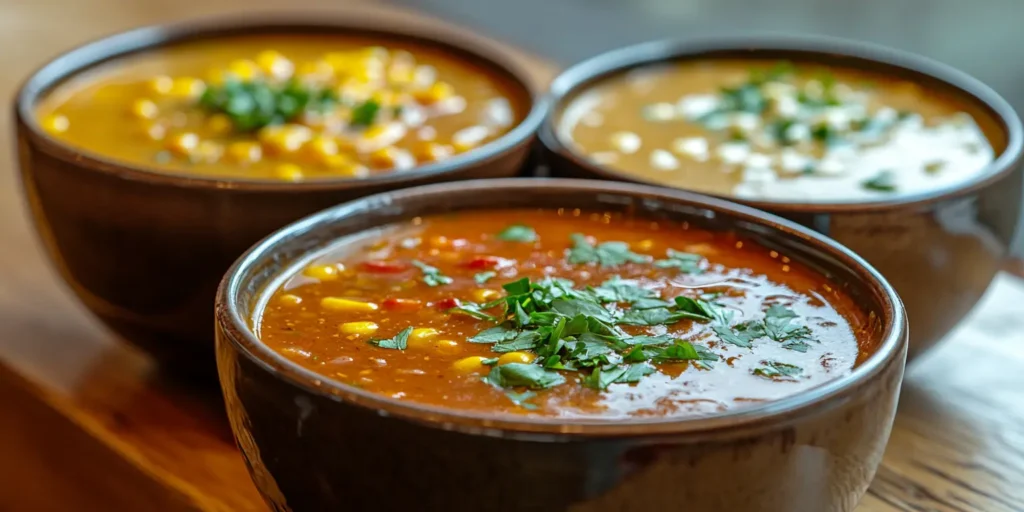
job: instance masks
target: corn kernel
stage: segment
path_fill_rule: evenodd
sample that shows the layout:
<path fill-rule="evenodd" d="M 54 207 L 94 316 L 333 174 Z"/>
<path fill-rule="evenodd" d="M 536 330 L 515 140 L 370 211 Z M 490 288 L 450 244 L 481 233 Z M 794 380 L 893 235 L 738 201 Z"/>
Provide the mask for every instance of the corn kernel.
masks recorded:
<path fill-rule="evenodd" d="M 302 298 L 296 295 L 292 294 L 283 294 L 278 299 L 281 303 L 288 306 L 292 306 L 300 304 L 302 302 Z"/>
<path fill-rule="evenodd" d="M 297 181 L 303 179 L 303 173 L 301 168 L 297 165 L 289 163 L 283 163 L 278 165 L 274 169 L 274 176 L 279 179 L 289 181 Z"/>
<path fill-rule="evenodd" d="M 482 303 L 491 301 L 497 299 L 502 295 L 500 293 L 494 290 L 481 288 L 473 291 L 472 295 L 475 302 Z"/>
<path fill-rule="evenodd" d="M 145 129 L 147 137 L 152 140 L 157 141 L 162 141 L 166 136 L 166 127 L 161 124 L 155 123 L 150 125 Z"/>
<path fill-rule="evenodd" d="M 42 128 L 47 132 L 53 134 L 63 133 L 67 131 L 70 125 L 69 119 L 65 116 L 57 114 L 46 116 L 41 122 Z"/>
<path fill-rule="evenodd" d="M 292 124 L 287 125 L 269 126 L 261 129 L 258 136 L 265 150 L 269 153 L 292 153 L 298 150 L 308 141 L 313 137 L 312 130 L 305 126 Z"/>
<path fill-rule="evenodd" d="M 337 279 L 343 267 L 339 267 L 340 263 L 333 265 L 312 265 L 304 269 L 303 274 L 309 277 L 315 278 L 321 281 L 328 281 Z"/>
<path fill-rule="evenodd" d="M 321 307 L 335 311 L 358 312 L 372 312 L 378 310 L 378 305 L 374 303 L 334 297 L 326 297 L 321 300 Z"/>
<path fill-rule="evenodd" d="M 381 89 L 374 92 L 370 97 L 382 107 L 390 107 L 395 105 L 397 96 L 394 92 L 386 89 Z"/>
<path fill-rule="evenodd" d="M 410 335 L 410 339 L 426 340 L 431 339 L 435 337 L 439 334 L 437 330 L 432 328 L 427 327 L 425 328 L 415 328 L 411 331 Z"/>
<path fill-rule="evenodd" d="M 338 153 L 338 147 L 337 143 L 333 138 L 324 136 L 316 136 L 306 143 L 303 147 L 306 156 L 316 163 L 325 163 L 327 158 Z"/>
<path fill-rule="evenodd" d="M 425 142 L 416 146 L 414 154 L 418 161 L 425 162 L 431 162 L 443 160 L 453 155 L 455 151 L 453 147 L 448 145 L 432 142 Z"/>
<path fill-rule="evenodd" d="M 398 159 L 396 149 L 392 147 L 386 147 L 373 151 L 369 156 L 369 162 L 371 166 L 381 169 L 385 169 L 394 167 Z"/>
<path fill-rule="evenodd" d="M 224 152 L 224 148 L 222 144 L 214 141 L 204 140 L 205 141 L 200 141 L 195 150 L 193 156 L 204 162 L 211 163 L 215 163 L 220 159 Z"/>
<path fill-rule="evenodd" d="M 197 134 L 189 132 L 183 132 L 175 135 L 168 140 L 167 144 L 167 148 L 180 155 L 188 156 L 198 147 L 200 140 Z"/>
<path fill-rule="evenodd" d="M 396 85 L 406 85 L 413 81 L 414 73 L 414 66 L 404 63 L 396 63 L 391 66 L 388 71 L 388 81 Z"/>
<path fill-rule="evenodd" d="M 159 114 L 159 110 L 156 104 L 151 100 L 142 98 L 134 101 L 131 108 L 132 114 L 139 119 L 153 119 Z"/>
<path fill-rule="evenodd" d="M 454 354 L 459 352 L 461 348 L 457 342 L 453 340 L 443 339 L 434 342 L 434 348 L 438 351 L 442 353 L 449 354 Z"/>
<path fill-rule="evenodd" d="M 358 322 L 348 322 L 341 325 L 340 329 L 344 334 L 364 335 L 368 335 L 372 334 L 378 330 L 378 326 L 376 323 L 368 321 L 362 321 Z"/>
<path fill-rule="evenodd" d="M 321 81 L 330 79 L 333 75 L 333 68 L 326 62 L 322 60 L 303 62 L 298 68 L 296 74 L 299 78 L 307 80 Z"/>
<path fill-rule="evenodd" d="M 348 155 L 339 155 L 326 156 L 325 165 L 334 173 L 342 176 L 351 177 L 364 177 L 369 175 L 369 169 L 362 165 L 352 161 Z"/>
<path fill-rule="evenodd" d="M 233 161 L 239 163 L 251 163 L 258 162 L 262 156 L 262 149 L 260 145 L 254 142 L 242 141 L 231 143 L 227 149 L 227 156 Z"/>
<path fill-rule="evenodd" d="M 279 52 L 272 50 L 267 50 L 259 53 L 256 58 L 257 67 L 265 74 L 280 79 L 287 78 L 291 76 L 294 70 L 294 66 L 292 62 Z"/>
<path fill-rule="evenodd" d="M 454 369 L 460 372 L 469 373 L 478 371 L 486 367 L 483 363 L 484 358 L 479 356 L 471 356 L 455 361 L 453 364 Z"/>
<path fill-rule="evenodd" d="M 202 95 L 205 89 L 205 83 L 200 79 L 189 77 L 178 77 L 173 80 L 173 84 L 170 90 L 167 94 L 173 97 L 181 99 L 195 99 Z"/>
<path fill-rule="evenodd" d="M 227 72 L 234 76 L 238 80 L 244 82 L 249 82 L 261 75 L 260 69 L 254 61 L 246 59 L 238 59 L 228 64 L 227 68 Z"/>
<path fill-rule="evenodd" d="M 418 90 L 413 92 L 413 97 L 419 102 L 425 104 L 433 104 L 453 96 L 454 90 L 452 86 L 445 82 L 436 82 L 427 88 Z"/>
<path fill-rule="evenodd" d="M 536 357 L 533 353 L 515 351 L 506 353 L 500 356 L 498 360 L 498 365 L 502 365 L 512 363 L 520 363 L 527 364 L 532 362 Z"/>
<path fill-rule="evenodd" d="M 231 119 L 227 116 L 223 114 L 214 114 L 206 121 L 207 129 L 214 135 L 225 135 L 231 133 L 233 126 Z"/>
<path fill-rule="evenodd" d="M 173 87 L 174 83 L 173 79 L 168 76 L 161 75 L 152 78 L 149 82 L 150 90 L 158 94 L 165 95 L 170 93 Z"/>

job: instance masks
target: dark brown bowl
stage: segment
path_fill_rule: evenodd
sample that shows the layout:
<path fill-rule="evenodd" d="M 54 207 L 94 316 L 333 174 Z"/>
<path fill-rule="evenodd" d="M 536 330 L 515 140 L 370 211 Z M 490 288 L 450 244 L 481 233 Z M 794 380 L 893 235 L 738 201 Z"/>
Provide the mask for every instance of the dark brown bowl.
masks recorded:
<path fill-rule="evenodd" d="M 820 62 L 841 67 L 861 68 L 907 78 L 931 88 L 952 92 L 976 104 L 980 111 L 989 113 L 1005 135 L 1006 148 L 989 167 L 972 180 L 957 187 L 926 194 L 902 196 L 888 201 L 836 204 L 804 203 L 727 198 L 793 220 L 831 237 L 863 257 L 884 274 L 903 298 L 914 332 L 909 355 L 911 359 L 939 342 L 976 305 L 1002 264 L 1020 220 L 1024 134 L 1021 121 L 1010 105 L 988 86 L 962 72 L 926 58 L 878 46 L 820 37 L 755 36 L 652 42 L 605 53 L 571 67 L 553 81 L 550 93 L 551 111 L 539 134 L 544 147 L 544 157 L 554 176 L 600 179 L 647 183 L 642 179 L 595 163 L 571 150 L 560 138 L 554 126 L 567 100 L 599 79 L 645 65 L 688 59 L 745 58 Z"/>
<path fill-rule="evenodd" d="M 462 40 L 445 31 L 394 31 L 378 20 L 346 18 L 338 22 L 322 16 L 316 19 L 226 19 L 136 29 L 81 46 L 51 61 L 30 77 L 18 94 L 15 109 L 22 183 L 39 233 L 62 276 L 90 310 L 118 334 L 146 350 L 172 370 L 213 373 L 212 306 L 217 283 L 235 258 L 260 238 L 294 220 L 340 202 L 398 188 L 460 179 L 514 176 L 520 171 L 545 110 L 526 74 L 516 68 L 502 52 L 476 39 Z M 290 183 L 266 180 L 217 179 L 159 171 L 119 162 L 71 148 L 42 132 L 33 113 L 37 100 L 62 81 L 107 60 L 182 41 L 250 33 L 298 33 L 346 33 L 404 41 L 435 47 L 487 67 L 518 88 L 523 102 L 533 108 L 519 125 L 498 140 L 447 161 L 422 166 L 413 171 L 360 179 L 343 179 Z"/>
<path fill-rule="evenodd" d="M 222 282 L 217 299 L 217 361 L 229 417 L 253 478 L 272 510 L 563 511 L 675 511 L 818 512 L 851 510 L 866 490 L 881 459 L 895 412 L 907 348 L 907 329 L 901 301 L 881 276 L 851 251 L 794 223 L 739 205 L 691 193 L 645 186 L 581 180 L 505 179 L 434 185 L 386 193 L 331 208 L 274 233 L 241 257 Z M 405 402 L 359 389 L 306 370 L 261 344 L 251 330 L 251 316 L 256 302 L 278 276 L 300 259 L 344 236 L 420 216 L 460 210 L 537 207 L 590 209 L 685 222 L 707 229 L 736 231 L 823 273 L 881 320 L 881 336 L 874 354 L 846 376 L 788 398 L 720 415 L 684 420 L 650 418 L 627 421 L 576 421 L 475 414 Z"/>

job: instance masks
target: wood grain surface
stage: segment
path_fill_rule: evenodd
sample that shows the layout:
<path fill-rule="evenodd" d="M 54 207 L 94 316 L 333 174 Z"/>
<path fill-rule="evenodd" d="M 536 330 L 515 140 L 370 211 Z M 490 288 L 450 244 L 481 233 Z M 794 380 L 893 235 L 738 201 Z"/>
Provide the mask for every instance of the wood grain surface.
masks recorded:
<path fill-rule="evenodd" d="M 115 339 L 84 311 L 52 271 L 35 238 L 18 191 L 11 143 L 0 147 L 7 172 L 0 174 L 0 511 L 97 510 L 212 511 L 266 511 L 250 481 L 214 395 L 161 379 L 149 359 Z M 1001 512 L 1024 511 L 1024 327 L 1024 281 L 1008 272 L 1000 277 L 978 309 L 944 344 L 915 363 L 907 374 L 900 410 L 882 468 L 858 512 L 900 511 Z M 281 0 L 189 0 L 140 2 L 133 0 L 0 0 L 0 38 L 6 51 L 0 53 L 0 93 L 10 99 L 21 80 L 46 59 L 85 40 L 142 24 L 236 11 L 243 5 L 247 13 L 279 7 Z M 292 0 L 287 4 L 340 12 L 365 11 L 397 16 L 409 23 L 437 23 L 422 16 L 354 2 Z M 540 59 L 521 56 L 542 83 L 552 77 L 553 67 Z M 12 140 L 9 109 L 0 128 L 0 139 Z M 1008 270 L 1024 276 L 1024 263 L 1010 263 Z"/>

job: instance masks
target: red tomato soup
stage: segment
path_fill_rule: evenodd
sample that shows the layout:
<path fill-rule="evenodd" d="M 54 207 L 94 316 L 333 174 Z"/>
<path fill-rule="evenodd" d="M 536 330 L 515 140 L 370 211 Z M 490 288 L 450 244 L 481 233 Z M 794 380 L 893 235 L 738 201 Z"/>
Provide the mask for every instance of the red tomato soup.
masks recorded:
<path fill-rule="evenodd" d="M 712 414 L 786 397 L 846 374 L 875 347 L 880 327 L 877 317 L 864 311 L 821 275 L 734 233 L 705 231 L 680 224 L 633 218 L 619 214 L 573 210 L 470 211 L 424 218 L 346 238 L 286 278 L 264 298 L 253 319 L 261 341 L 295 363 L 330 378 L 395 399 L 472 412 L 601 419 L 650 416 L 681 417 Z"/>

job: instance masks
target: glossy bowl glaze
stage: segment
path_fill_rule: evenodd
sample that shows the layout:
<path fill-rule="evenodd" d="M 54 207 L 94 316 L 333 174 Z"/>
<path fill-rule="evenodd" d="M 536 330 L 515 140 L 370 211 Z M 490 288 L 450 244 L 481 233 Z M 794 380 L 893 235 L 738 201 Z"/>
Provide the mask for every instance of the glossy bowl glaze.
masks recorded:
<path fill-rule="evenodd" d="M 645 186 L 581 180 L 508 179 L 433 185 L 381 194 L 335 207 L 293 224 L 263 240 L 237 261 L 220 286 L 217 301 L 217 362 L 229 418 L 253 478 L 272 510 L 573 511 L 676 511 L 823 512 L 852 510 L 867 488 L 882 457 L 895 412 L 906 355 L 907 327 L 900 299 L 879 274 L 849 250 L 794 223 L 738 205 L 690 193 Z M 556 418 L 486 416 L 406 402 L 371 393 L 310 372 L 263 345 L 252 332 L 252 310 L 273 279 L 302 258 L 343 236 L 421 216 L 461 210 L 542 207 L 616 211 L 644 217 L 687 222 L 704 229 L 736 231 L 819 271 L 875 315 L 881 326 L 875 352 L 849 375 L 784 399 L 705 418 L 561 422 Z"/>
<path fill-rule="evenodd" d="M 545 111 L 525 73 L 518 70 L 501 51 L 476 39 L 462 41 L 446 31 L 399 31 L 374 20 L 320 18 L 300 20 L 276 19 L 227 19 L 136 29 L 81 46 L 51 61 L 30 77 L 18 94 L 15 105 L 19 162 L 24 190 L 39 233 L 62 276 L 88 308 L 118 334 L 146 350 L 174 371 L 214 373 L 212 346 L 212 305 L 218 281 L 237 256 L 265 235 L 301 217 L 343 201 L 403 187 L 460 179 L 514 176 L 520 172 Z M 42 132 L 33 113 L 37 101 L 59 83 L 108 60 L 183 41 L 243 34 L 296 32 L 349 34 L 396 39 L 436 48 L 484 66 L 515 87 L 530 110 L 525 119 L 509 133 L 474 151 L 411 171 L 360 179 L 340 179 L 290 183 L 266 180 L 228 180 L 147 169 L 76 150 Z"/>
<path fill-rule="evenodd" d="M 800 203 L 723 197 L 794 220 L 832 238 L 864 257 L 890 281 L 903 299 L 914 331 L 909 355 L 911 359 L 939 342 L 977 303 L 1001 267 L 1018 226 L 1021 211 L 1023 127 L 1013 108 L 991 88 L 961 72 L 926 58 L 872 45 L 819 37 L 754 36 L 646 43 L 599 55 L 570 68 L 553 81 L 550 93 L 552 108 L 539 134 L 552 176 L 603 179 L 645 183 L 643 179 L 595 163 L 571 150 L 554 128 L 566 103 L 598 79 L 648 65 L 673 61 L 723 58 L 780 59 L 858 68 L 906 78 L 923 85 L 953 92 L 975 104 L 1001 126 L 1007 147 L 987 169 L 957 187 L 926 194 L 900 196 L 888 201 L 836 204 Z"/>

